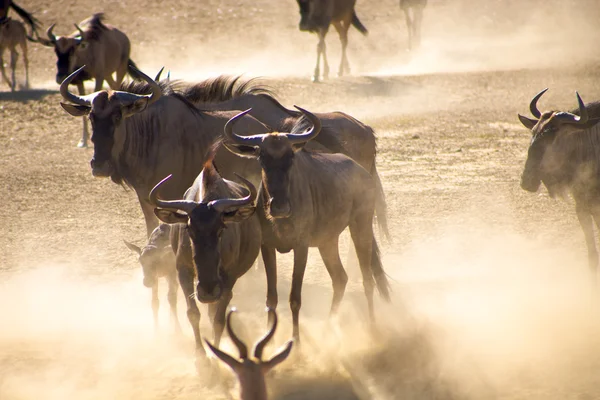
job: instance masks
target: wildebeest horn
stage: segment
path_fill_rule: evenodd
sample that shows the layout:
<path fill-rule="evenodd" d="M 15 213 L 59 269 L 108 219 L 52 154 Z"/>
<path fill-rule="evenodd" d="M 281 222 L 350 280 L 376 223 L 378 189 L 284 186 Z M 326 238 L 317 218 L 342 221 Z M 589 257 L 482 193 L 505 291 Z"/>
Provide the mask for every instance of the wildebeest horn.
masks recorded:
<path fill-rule="evenodd" d="M 49 39 L 52 43 L 55 43 L 57 39 L 56 40 L 56 36 L 53 34 L 53 30 L 56 24 L 52 24 L 47 30 L 46 32 Z"/>
<path fill-rule="evenodd" d="M 306 132 L 301 134 L 294 134 L 290 133 L 286 134 L 286 135 L 290 141 L 295 144 L 304 143 L 312 139 L 318 135 L 321 129 L 321 124 L 320 119 L 313 114 L 306 110 L 297 106 L 293 106 L 296 108 L 313 124 L 312 128 Z"/>
<path fill-rule="evenodd" d="M 252 108 L 250 108 L 233 117 L 225 124 L 224 131 L 226 137 L 236 144 L 243 145 L 252 146 L 252 147 L 260 145 L 264 136 L 265 135 L 260 134 L 249 136 L 239 136 L 233 132 L 233 126 L 237 120 L 241 118 L 252 110 Z"/>
<path fill-rule="evenodd" d="M 247 196 L 237 199 L 221 199 L 212 201 L 207 204 L 210 206 L 219 212 L 223 212 L 232 207 L 241 207 L 252 203 L 256 200 L 257 194 L 256 188 L 254 186 L 251 182 L 236 173 L 235 175 L 241 180 L 242 180 L 243 184 L 249 192 Z"/>
<path fill-rule="evenodd" d="M 137 69 L 133 64 L 129 64 L 129 68 L 133 70 L 135 74 L 136 73 L 140 75 L 150 86 L 152 94 L 144 96 L 149 98 L 147 105 L 148 106 L 157 101 L 162 95 L 162 91 L 161 87 L 157 83 L 157 82 L 142 72 Z M 162 73 L 162 68 L 161 71 Z M 160 76 L 160 71 L 159 74 Z"/>
<path fill-rule="evenodd" d="M 569 112 L 565 112 L 557 113 L 556 117 L 566 122 L 575 124 L 580 125 L 586 124 L 589 120 L 589 116 L 587 110 L 583 101 L 577 91 L 576 93 L 579 109 L 579 116 Z"/>
<path fill-rule="evenodd" d="M 541 91 L 535 96 L 533 98 L 530 103 L 530 113 L 538 119 L 541 117 L 541 113 L 538 109 L 537 106 L 537 102 L 548 89 L 549 88 L 546 88 Z"/>
<path fill-rule="evenodd" d="M 95 93 L 85 96 L 79 96 L 72 93 L 68 90 L 68 87 L 71 82 L 87 65 L 84 65 L 72 73 L 66 78 L 63 81 L 60 86 L 60 93 L 64 99 L 78 105 L 91 106 L 91 103 L 95 94 Z"/>
<path fill-rule="evenodd" d="M 267 308 L 268 314 L 272 317 L 273 321 L 271 328 L 257 343 L 254 350 L 254 355 L 258 360 L 262 360 L 262 353 L 265 347 L 274 335 L 278 322 L 277 313 L 271 308 Z"/>
<path fill-rule="evenodd" d="M 188 214 L 192 212 L 194 208 L 198 205 L 196 202 L 188 200 L 176 200 L 170 201 L 162 200 L 158 198 L 158 190 L 161 185 L 173 176 L 170 174 L 154 186 L 149 195 L 149 202 L 157 207 L 173 210 L 177 210 L 186 212 Z"/>
<path fill-rule="evenodd" d="M 164 69 L 164 66 L 162 67 L 161 68 L 156 75 L 154 79 L 155 82 L 158 82 L 160 79 L 162 73 Z"/>
<path fill-rule="evenodd" d="M 234 332 L 231 326 L 231 318 L 233 313 L 237 311 L 234 307 L 229 312 L 227 316 L 226 323 L 226 327 L 230 338 L 238 349 L 239 353 L 241 359 L 244 360 L 248 358 L 248 352 L 247 347 L 239 338 Z"/>
<path fill-rule="evenodd" d="M 84 31 L 75 23 L 74 25 L 75 27 L 79 32 L 82 39 L 84 39 Z"/>

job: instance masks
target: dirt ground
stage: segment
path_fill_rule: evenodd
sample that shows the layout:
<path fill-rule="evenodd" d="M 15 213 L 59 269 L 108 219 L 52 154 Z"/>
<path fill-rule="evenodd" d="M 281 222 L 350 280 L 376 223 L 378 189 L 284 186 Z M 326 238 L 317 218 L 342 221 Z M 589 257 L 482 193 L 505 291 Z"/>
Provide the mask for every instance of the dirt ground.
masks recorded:
<path fill-rule="evenodd" d="M 543 88 L 551 88 L 539 104 L 542 109 L 575 107 L 575 89 L 589 102 L 600 98 L 599 7 L 595 1 L 545 2 L 542 8 L 532 1 L 430 1 L 424 19 L 422 48 L 406 52 L 406 26 L 396 0 L 358 0 L 357 14 L 370 31 L 368 38 L 351 29 L 349 51 L 353 75 L 311 84 L 317 38 L 296 29 L 299 18 L 295 0 L 54 1 L 50 7 L 34 0 L 18 1 L 47 25 L 57 22 L 55 34 L 71 33 L 73 23 L 101 10 L 107 13 L 107 22 L 122 28 L 132 40 L 132 59 L 151 76 L 164 64 L 174 79 L 198 80 L 221 73 L 261 76 L 287 107 L 296 104 L 314 111 L 343 110 L 375 128 L 378 136 L 378 166 L 387 196 L 393 240 L 381 243 L 385 267 L 392 280 L 394 299 L 390 307 L 377 302 L 381 334 L 372 338 L 366 328 L 366 310 L 358 268 L 348 267 L 350 281 L 339 318 L 327 321 L 332 285 L 316 251 L 312 252 L 305 280 L 301 321 L 304 345 L 268 377 L 274 399 L 600 399 L 600 334 L 598 302 L 591 294 L 586 252 L 571 200 L 552 200 L 542 188 L 538 194 L 526 193 L 518 186 L 530 136 L 515 115 L 528 113 L 529 99 Z M 161 290 L 161 330 L 154 332 L 149 291 L 143 287 L 137 259 L 122 243 L 123 238 L 141 244 L 146 236 L 143 218 L 134 193 L 90 174 L 91 149 L 76 149 L 82 121 L 68 115 L 59 107 L 53 50 L 30 43 L 32 89 L 15 93 L 0 91 L 0 192 L 4 200 L 0 213 L 0 399 L 225 399 L 237 390 L 229 372 L 222 369 L 222 385 L 208 385 L 208 372 L 197 374 L 193 361 L 193 339 L 181 294 L 179 316 L 185 333 L 182 339 L 170 332 L 164 286 Z M 248 340 L 261 334 L 265 324 L 263 271 L 253 271 L 238 283 L 232 304 L 240 308 L 238 328 Z M 286 300 L 290 285 L 290 256 L 280 256 L 279 311 L 282 321 L 270 352 L 291 335 L 291 317 Z M 339 61 L 339 43 L 333 30 L 327 38 L 332 76 Z M 210 337 L 210 325 L 203 317 L 202 332 Z M 349 241 L 344 234 L 343 255 Z M 226 338 L 223 347 L 233 349 Z"/>

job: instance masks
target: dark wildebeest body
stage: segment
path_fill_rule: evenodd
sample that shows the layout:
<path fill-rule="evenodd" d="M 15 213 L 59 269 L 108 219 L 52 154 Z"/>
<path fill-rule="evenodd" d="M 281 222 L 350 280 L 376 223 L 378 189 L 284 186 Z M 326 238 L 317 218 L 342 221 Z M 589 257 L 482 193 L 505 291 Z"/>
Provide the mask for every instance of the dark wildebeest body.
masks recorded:
<path fill-rule="evenodd" d="M 423 15 L 423 12 L 427 4 L 427 0 L 400 0 L 400 8 L 404 11 L 408 34 L 408 49 L 411 50 L 420 46 L 421 40 L 421 27 Z M 410 14 L 412 9 L 412 15 Z"/>
<path fill-rule="evenodd" d="M 150 201 L 158 207 L 154 213 L 165 223 L 174 224 L 171 229 L 171 244 L 176 253 L 176 266 L 179 280 L 187 302 L 187 315 L 194 332 L 197 356 L 204 353 L 199 329 L 200 315 L 195 299 L 208 304 L 213 318 L 214 338 L 217 347 L 220 341 L 225 321 L 225 311 L 233 295 L 233 288 L 237 280 L 249 270 L 259 253 L 261 242 L 261 229 L 259 220 L 255 213 L 256 189 L 249 181 L 245 181 L 245 189 L 237 183 L 223 179 L 217 171 L 212 162 L 212 155 L 200 174 L 193 184 L 186 192 L 182 200 L 163 201 L 158 198 L 158 191 L 167 178 L 157 184 L 150 194 Z M 194 289 L 194 279 L 198 280 Z"/>
<path fill-rule="evenodd" d="M 126 246 L 138 255 L 138 260 L 142 267 L 144 277 L 143 282 L 144 286 L 152 289 L 152 306 L 155 328 L 158 328 L 158 312 L 159 308 L 158 289 L 158 279 L 162 277 L 166 279 L 168 286 L 168 292 L 167 296 L 170 307 L 172 323 L 177 331 L 181 330 L 177 315 L 177 291 L 178 285 L 175 264 L 175 256 L 171 246 L 170 237 L 171 226 L 167 224 L 160 224 L 151 234 L 145 246 L 141 248 L 131 243 L 125 241 Z"/>
<path fill-rule="evenodd" d="M 268 309 L 269 314 L 269 318 L 273 321 L 271 329 L 257 342 L 254 348 L 254 359 L 249 357 L 247 346 L 238 337 L 231 326 L 231 317 L 235 309 L 232 309 L 227 316 L 227 329 L 229 334 L 237 348 L 239 353 L 239 361 L 228 354 L 220 350 L 205 339 L 207 345 L 215 355 L 218 358 L 230 367 L 237 377 L 240 385 L 240 400 L 267 400 L 267 392 L 265 378 L 265 374 L 288 357 L 292 348 L 293 340 L 288 341 L 271 359 L 264 361 L 262 355 L 264 348 L 273 337 L 277 326 L 277 315 L 273 309 Z"/>
<path fill-rule="evenodd" d="M 78 30 L 67 36 L 55 36 L 53 32 L 54 24 L 47 31 L 48 39 L 37 38 L 39 42 L 49 47 L 53 47 L 57 56 L 57 65 L 56 82 L 60 85 L 68 75 L 85 65 L 84 71 L 70 83 L 76 84 L 80 95 L 85 95 L 84 80 L 95 79 L 95 91 L 100 91 L 105 80 L 113 90 L 118 90 L 127 72 L 134 78 L 139 78 L 128 65 L 134 65 L 130 58 L 131 45 L 129 39 L 123 32 L 112 26 L 103 23 L 104 16 L 101 12 L 75 25 Z M 79 147 L 87 147 L 88 131 L 87 119 L 83 117 L 83 132 Z M 116 72 L 116 80 L 111 76 Z"/>
<path fill-rule="evenodd" d="M 289 133 L 272 133 L 243 137 L 233 133 L 233 124 L 248 111 L 239 114 L 226 125 L 227 148 L 241 156 L 258 158 L 262 171 L 262 181 L 258 211 L 263 229 L 263 243 L 261 250 L 266 271 L 268 284 L 267 306 L 275 309 L 278 301 L 276 287 L 276 250 L 283 253 L 294 250 L 294 262 L 290 303 L 293 316 L 294 338 L 299 339 L 299 312 L 301 305 L 301 290 L 309 247 L 318 247 L 333 284 L 332 314 L 336 311 L 343 297 L 348 278 L 339 257 L 338 243 L 341 232 L 348 226 L 358 257 L 371 321 L 374 322 L 373 298 L 374 281 L 383 297 L 389 301 L 388 283 L 381 262 L 372 227 L 376 193 L 376 185 L 368 172 L 349 157 L 341 154 L 312 153 L 304 150 L 304 145 L 319 133 L 321 125 L 317 117 L 301 109 L 312 125 L 306 133 L 297 134 L 299 124 Z"/>
<path fill-rule="evenodd" d="M 237 112 L 200 111 L 183 97 L 173 91 L 176 82 L 162 81 L 158 84 L 144 74 L 146 82 L 133 82 L 122 85 L 123 91 L 102 91 L 81 97 L 68 92 L 69 80 L 76 76 L 77 72 L 66 79 L 61 86 L 62 97 L 78 105 L 61 103 L 70 114 L 76 116 L 89 114 L 92 125 L 92 141 L 94 145 L 94 152 L 91 162 L 93 176 L 110 177 L 115 183 L 127 185 L 135 190 L 144 215 L 148 236 L 159 223 L 154 214 L 154 207 L 148 200 L 148 195 L 157 182 L 169 174 L 174 176 L 160 188 L 163 199 L 180 199 L 201 171 L 209 148 L 223 133 L 224 124 Z M 221 174 L 228 179 L 234 179 L 234 171 L 244 171 L 247 178 L 256 182 L 260 181 L 260 169 L 255 161 L 241 159 L 220 148 L 214 161 L 221 167 Z M 248 116 L 243 123 L 250 131 L 256 129 L 267 132 L 266 127 L 255 119 Z M 153 93 L 150 100 L 146 93 Z"/>
<path fill-rule="evenodd" d="M 205 110 L 240 110 L 253 109 L 249 114 L 265 124 L 271 129 L 282 132 L 290 131 L 302 117 L 298 111 L 288 109 L 278 102 L 273 95 L 259 86 L 251 87 L 252 80 L 239 84 L 235 94 L 233 88 L 240 77 L 230 78 L 222 76 L 215 79 L 205 81 L 206 84 L 200 87 L 196 85 L 183 89 L 182 94 L 195 105 L 199 108 Z M 328 113 L 315 113 L 322 123 L 321 133 L 309 145 L 310 151 L 323 151 L 329 153 L 342 153 L 353 159 L 371 173 L 376 182 L 377 188 L 376 210 L 377 222 L 382 234 L 389 238 L 389 233 L 387 225 L 387 208 L 383 188 L 376 167 L 376 156 L 377 152 L 376 137 L 373 129 L 354 118 L 342 112 L 332 112 Z M 229 91 L 228 100 L 205 96 L 208 93 L 223 93 Z M 215 100 L 223 100 L 217 103 L 209 102 Z M 303 123 L 310 123 L 303 119 Z"/>
<path fill-rule="evenodd" d="M 16 69 L 18 56 L 17 45 L 21 49 L 25 71 L 25 88 L 29 88 L 29 66 L 27 52 L 27 43 L 28 35 L 22 22 L 9 18 L 6 21 L 0 24 L 0 71 L 4 80 L 14 92 L 16 88 Z M 10 57 L 11 79 L 8 78 L 4 66 L 3 54 L 7 48 L 10 52 Z"/>
<path fill-rule="evenodd" d="M 519 115 L 519 120 L 533 133 L 521 181 L 521 188 L 536 193 L 542 181 L 552 197 L 565 195 L 571 193 L 575 201 L 577 216 L 585 236 L 588 252 L 589 264 L 595 286 L 597 277 L 598 257 L 594 236 L 593 223 L 600 227 L 600 125 L 596 124 L 600 121 L 600 102 L 584 105 L 578 94 L 579 109 L 568 112 L 549 111 L 542 113 L 537 110 L 537 102 L 546 89 L 534 97 L 529 107 L 536 120 Z"/>
<path fill-rule="evenodd" d="M 299 30 L 317 33 L 319 37 L 319 42 L 317 48 L 317 62 L 313 76 L 313 82 L 319 81 L 320 75 L 320 60 L 322 55 L 324 65 L 323 70 L 323 77 L 327 79 L 329 72 L 329 68 L 326 56 L 326 49 L 325 38 L 332 23 L 339 35 L 342 48 L 342 55 L 337 75 L 341 76 L 345 73 L 350 73 L 350 67 L 347 59 L 346 50 L 348 42 L 348 31 L 351 24 L 365 36 L 368 32 L 356 15 L 355 8 L 356 0 L 297 0 L 300 9 L 301 19 L 299 25 Z"/>

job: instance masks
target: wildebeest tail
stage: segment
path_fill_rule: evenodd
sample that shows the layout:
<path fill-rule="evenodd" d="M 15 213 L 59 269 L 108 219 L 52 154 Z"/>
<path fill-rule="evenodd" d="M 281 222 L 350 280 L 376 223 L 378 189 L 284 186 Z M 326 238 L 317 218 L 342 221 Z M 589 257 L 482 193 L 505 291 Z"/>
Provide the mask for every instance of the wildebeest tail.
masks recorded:
<path fill-rule="evenodd" d="M 391 238 L 388 224 L 387 215 L 387 205 L 383 188 L 381 180 L 376 167 L 375 162 L 371 170 L 371 175 L 375 182 L 376 187 L 375 210 L 377 224 L 381 235 L 388 240 L 392 239 Z"/>
<path fill-rule="evenodd" d="M 355 10 L 354 12 L 353 10 L 352 20 L 351 22 L 354 27 L 358 30 L 364 35 L 366 35 L 368 34 L 368 30 L 367 29 L 361 22 L 356 14 Z"/>
<path fill-rule="evenodd" d="M 375 239 L 373 239 L 372 246 L 372 254 L 371 269 L 375 282 L 378 291 L 382 297 L 386 302 L 390 302 L 390 286 L 385 272 L 382 265 L 379 248 L 377 243 Z"/>
<path fill-rule="evenodd" d="M 128 61 L 127 72 L 130 76 L 131 78 L 135 80 L 144 81 L 144 78 L 135 71 L 140 69 L 137 66 L 133 61 L 134 60 L 129 59 Z"/>
<path fill-rule="evenodd" d="M 31 36 L 37 35 L 37 29 L 39 29 L 41 25 L 40 21 L 37 19 L 30 13 L 26 11 L 13 2 L 9 5 L 32 29 Z"/>

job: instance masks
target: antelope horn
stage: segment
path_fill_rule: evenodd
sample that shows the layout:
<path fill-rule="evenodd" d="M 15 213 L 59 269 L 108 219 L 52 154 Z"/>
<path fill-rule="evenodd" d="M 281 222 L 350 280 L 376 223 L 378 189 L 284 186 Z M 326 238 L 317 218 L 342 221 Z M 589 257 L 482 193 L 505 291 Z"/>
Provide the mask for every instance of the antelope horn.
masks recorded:
<path fill-rule="evenodd" d="M 574 114 L 569 112 L 561 112 L 556 114 L 556 117 L 568 123 L 579 125 L 583 125 L 587 123 L 589 119 L 589 116 L 586 107 L 579 94 L 576 92 L 579 108 L 579 115 Z"/>
<path fill-rule="evenodd" d="M 77 30 L 78 30 L 80 35 L 83 40 L 84 38 L 84 31 L 75 23 L 74 25 Z"/>
<path fill-rule="evenodd" d="M 52 24 L 47 30 L 46 32 L 49 39 L 52 43 L 55 43 L 57 39 L 55 35 L 53 34 L 53 30 L 56 24 Z"/>
<path fill-rule="evenodd" d="M 149 195 L 149 201 L 157 207 L 173 210 L 183 211 L 188 214 L 192 212 L 194 208 L 198 205 L 196 202 L 188 200 L 180 200 L 168 201 L 162 200 L 158 198 L 158 190 L 161 185 L 173 176 L 170 174 L 154 186 Z"/>
<path fill-rule="evenodd" d="M 158 82 L 160 79 L 162 73 L 164 69 L 164 65 L 158 72 L 155 77 L 154 80 L 156 82 Z"/>
<path fill-rule="evenodd" d="M 254 350 L 254 355 L 258 360 L 262 360 L 262 353 L 265 347 L 274 335 L 278 322 L 278 318 L 275 310 L 271 308 L 267 308 L 268 313 L 273 319 L 273 323 L 271 328 L 257 343 Z"/>
<path fill-rule="evenodd" d="M 538 109 L 537 106 L 537 102 L 548 89 L 549 88 L 546 88 L 541 91 L 535 96 L 533 98 L 530 103 L 530 113 L 538 119 L 541 117 L 541 113 Z"/>
<path fill-rule="evenodd" d="M 144 96 L 149 98 L 147 105 L 148 106 L 157 101 L 162 95 L 162 90 L 156 81 L 137 69 L 133 64 L 129 64 L 129 68 L 133 70 L 133 71 L 141 76 L 150 86 L 151 90 L 151 94 Z M 162 73 L 162 68 L 161 71 Z"/>
<path fill-rule="evenodd" d="M 84 65 L 72 73 L 66 78 L 63 81 L 60 86 L 60 93 L 64 99 L 78 105 L 91 106 L 91 103 L 96 94 L 95 93 L 85 96 L 79 96 L 72 93 L 68 90 L 68 86 L 72 81 L 87 65 Z"/>
<path fill-rule="evenodd" d="M 239 353 L 241 359 L 244 360 L 248 358 L 248 352 L 247 347 L 239 338 L 234 332 L 231 326 L 231 318 L 236 309 L 232 308 L 229 312 L 227 316 L 226 323 L 226 327 L 229 335 L 231 339 L 235 345 L 238 349 Z"/>
<path fill-rule="evenodd" d="M 307 142 L 312 139 L 318 135 L 321 129 L 321 124 L 320 119 L 313 114 L 306 110 L 297 106 L 293 106 L 296 108 L 312 123 L 313 127 L 304 133 L 300 134 L 294 134 L 290 133 L 286 134 L 291 143 L 296 144 L 303 143 Z"/>
<path fill-rule="evenodd" d="M 257 194 L 256 189 L 252 183 L 236 173 L 235 175 L 242 180 L 243 184 L 250 194 L 242 198 L 236 199 L 221 199 L 212 201 L 208 203 L 208 206 L 213 208 L 220 213 L 225 212 L 228 208 L 235 207 L 239 208 L 252 203 L 256 200 Z"/>
<path fill-rule="evenodd" d="M 264 136 L 265 135 L 260 134 L 249 136 L 239 136 L 233 132 L 233 126 L 237 120 L 241 118 L 252 110 L 252 107 L 232 117 L 225 125 L 224 130 L 225 135 L 229 140 L 235 144 L 242 145 L 250 146 L 252 147 L 260 145 Z"/>

